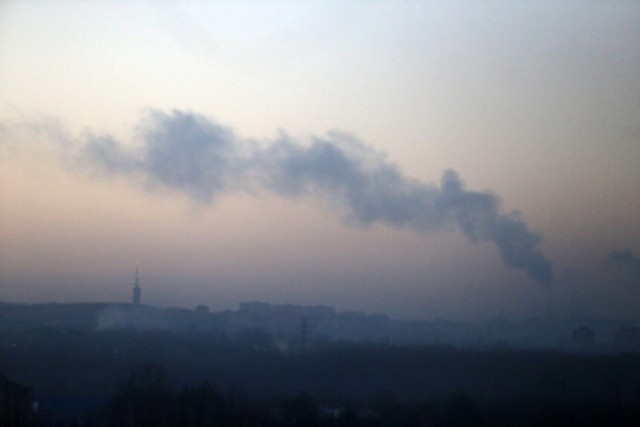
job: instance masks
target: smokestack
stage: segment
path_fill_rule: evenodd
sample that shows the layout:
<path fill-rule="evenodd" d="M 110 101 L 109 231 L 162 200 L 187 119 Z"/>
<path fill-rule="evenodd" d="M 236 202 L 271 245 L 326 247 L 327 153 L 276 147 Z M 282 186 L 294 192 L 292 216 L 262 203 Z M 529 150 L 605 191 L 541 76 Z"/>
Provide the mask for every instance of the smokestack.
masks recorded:
<path fill-rule="evenodd" d="M 135 306 L 139 306 L 141 301 L 141 289 L 139 285 L 139 271 L 138 262 L 136 262 L 135 279 L 133 290 L 132 304 Z"/>

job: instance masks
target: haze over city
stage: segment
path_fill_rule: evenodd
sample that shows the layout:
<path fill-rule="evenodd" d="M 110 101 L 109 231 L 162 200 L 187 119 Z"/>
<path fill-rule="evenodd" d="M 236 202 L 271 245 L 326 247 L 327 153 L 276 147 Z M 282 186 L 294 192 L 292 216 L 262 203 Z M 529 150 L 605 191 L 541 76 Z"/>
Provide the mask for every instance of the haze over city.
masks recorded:
<path fill-rule="evenodd" d="M 337 309 L 384 313 L 401 318 L 483 319 L 502 314 L 516 319 L 532 316 L 584 316 L 640 319 L 640 7 L 637 2 L 272 2 L 224 3 L 186 2 L 6 2 L 0 6 L 0 300 L 7 302 L 130 302 L 137 260 L 145 304 L 190 307 L 206 303 L 213 311 L 233 308 L 243 301 L 333 306 Z"/>

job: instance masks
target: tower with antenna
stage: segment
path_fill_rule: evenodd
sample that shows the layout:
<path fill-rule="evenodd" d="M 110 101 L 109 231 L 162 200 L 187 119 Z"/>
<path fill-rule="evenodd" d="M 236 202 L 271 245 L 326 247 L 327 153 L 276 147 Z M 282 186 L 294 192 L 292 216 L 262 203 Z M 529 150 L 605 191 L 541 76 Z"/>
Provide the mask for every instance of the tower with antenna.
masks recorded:
<path fill-rule="evenodd" d="M 138 262 L 136 262 L 135 277 L 135 281 L 133 289 L 132 304 L 135 306 L 139 306 L 141 301 L 141 289 L 139 285 L 139 267 Z"/>

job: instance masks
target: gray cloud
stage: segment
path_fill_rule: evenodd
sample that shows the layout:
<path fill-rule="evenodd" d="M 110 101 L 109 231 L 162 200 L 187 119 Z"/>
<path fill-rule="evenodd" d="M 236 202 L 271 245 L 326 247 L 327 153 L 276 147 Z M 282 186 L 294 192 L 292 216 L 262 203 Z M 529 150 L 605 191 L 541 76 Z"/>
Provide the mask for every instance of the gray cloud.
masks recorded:
<path fill-rule="evenodd" d="M 233 191 L 271 191 L 288 198 L 319 196 L 331 201 L 331 206 L 339 210 L 347 222 L 362 225 L 379 224 L 410 229 L 421 233 L 456 226 L 473 242 L 493 242 L 498 249 L 502 260 L 508 267 L 523 270 L 538 283 L 551 283 L 553 276 L 552 265 L 540 252 L 540 235 L 530 230 L 518 212 L 502 212 L 500 197 L 492 193 L 467 190 L 455 171 L 449 170 L 444 173 L 439 186 L 425 183 L 407 177 L 382 154 L 374 151 L 351 136 L 332 132 L 322 138 L 314 137 L 304 145 L 284 135 L 264 148 L 236 136 L 234 132 L 201 115 L 177 111 L 166 113 L 152 110 L 139 128 L 140 148 L 128 148 L 110 137 L 87 137 L 78 154 L 81 165 L 105 173 L 141 177 L 148 187 L 168 187 L 185 193 L 198 202 L 210 203 L 223 194 Z"/>

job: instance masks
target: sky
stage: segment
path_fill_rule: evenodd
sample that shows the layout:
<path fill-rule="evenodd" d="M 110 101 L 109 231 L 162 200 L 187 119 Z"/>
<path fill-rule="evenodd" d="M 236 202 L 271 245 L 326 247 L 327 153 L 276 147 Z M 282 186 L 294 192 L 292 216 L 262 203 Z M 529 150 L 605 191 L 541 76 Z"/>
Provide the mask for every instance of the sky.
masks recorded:
<path fill-rule="evenodd" d="M 36 1 L 1 1 L 0 7 L 0 302 L 130 302 L 136 260 L 139 264 L 143 303 L 190 308 L 202 303 L 214 310 L 234 309 L 242 301 L 334 306 L 337 310 L 385 313 L 395 318 L 481 320 L 502 314 L 510 318 L 582 316 L 640 319 L 640 3 L 633 1 L 428 1 L 278 2 Z"/>

